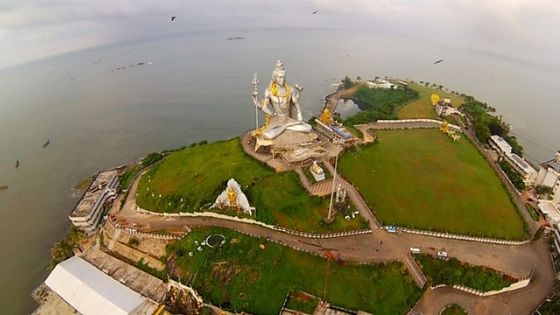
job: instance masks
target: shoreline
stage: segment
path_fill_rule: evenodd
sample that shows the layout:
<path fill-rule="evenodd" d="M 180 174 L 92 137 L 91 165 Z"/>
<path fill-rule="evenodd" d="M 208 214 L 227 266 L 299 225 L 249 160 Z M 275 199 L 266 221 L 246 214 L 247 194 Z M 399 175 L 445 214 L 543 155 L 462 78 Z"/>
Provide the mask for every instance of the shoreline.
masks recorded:
<path fill-rule="evenodd" d="M 140 169 L 133 177 L 129 187 L 125 192 L 120 194 L 120 199 L 118 197 L 108 215 L 110 215 L 113 210 L 118 208 L 114 206 L 120 203 L 118 200 L 122 200 L 122 204 L 121 208 L 128 202 L 127 199 L 129 199 L 129 195 L 131 191 L 134 192 L 131 188 L 138 184 L 138 180 L 140 179 L 141 175 L 145 173 L 150 166 L 147 166 Z M 194 217 L 185 221 L 185 226 L 192 226 L 194 225 L 187 223 L 190 221 L 195 222 L 199 222 L 198 224 L 203 226 L 207 224 L 201 224 L 202 222 L 209 221 L 209 226 L 220 226 L 225 223 L 217 223 L 221 220 L 230 221 L 228 220 L 237 221 L 232 218 L 226 218 L 218 217 L 214 218 L 215 223 L 211 223 L 213 218 L 208 217 L 204 217 L 201 221 Z M 470 137 L 467 137 L 469 141 L 471 141 L 477 149 L 482 156 L 491 164 L 494 163 L 490 160 L 488 155 L 483 153 L 485 151 L 478 140 L 475 135 L 470 133 L 470 130 L 466 130 L 465 133 Z M 338 91 L 325 95 L 323 99 L 324 100 L 325 108 L 329 105 L 330 101 L 330 97 L 335 96 Z M 233 223 L 226 223 L 225 225 L 229 228 L 239 232 L 239 226 Z M 503 185 L 507 187 L 508 194 L 510 194 L 509 186 L 504 182 L 504 178 L 499 174 L 498 170 L 496 170 L 498 176 Z M 520 214 L 523 219 L 523 221 L 527 223 L 532 222 L 527 220 L 525 215 L 524 215 L 527 210 L 523 211 L 524 210 L 519 210 Z M 114 167 L 107 170 L 126 169 L 130 165 L 122 165 L 118 167 Z M 168 153 L 180 150 L 187 146 L 182 146 L 181 148 L 169 150 L 163 150 L 162 153 Z M 423 301 L 424 295 L 418 300 L 416 305 L 412 308 L 414 309 Z M 252 232 L 248 234 L 250 235 L 254 234 L 258 236 L 263 234 L 262 230 L 259 232 Z M 281 241 L 278 243 L 291 247 L 290 245 L 286 245 L 292 241 L 285 243 Z M 247 225 L 252 225 L 252 222 L 238 222 Z M 279 234 L 274 237 L 280 239 L 285 238 Z M 163 217 L 168 217 L 166 216 L 172 217 L 172 215 L 168 215 L 162 214 Z M 114 224 L 110 216 L 108 220 Z M 531 236 L 535 231 L 532 227 L 531 232 L 532 230 Z M 436 234 L 431 236 L 427 236 L 428 240 Z M 524 247 L 524 243 L 518 246 Z M 110 239 L 115 239 L 115 235 L 113 235 L 114 236 Z M 386 260 L 388 258 L 383 258 L 382 261 Z M 340 236 L 347 237 L 347 235 L 342 235 Z M 455 242 L 464 242 L 458 240 Z M 413 272 L 410 274 L 415 274 L 417 272 Z M 117 213 L 121 212 L 120 208 Z M 336 101 L 333 105 L 336 106 Z M 515 198 L 514 195 L 510 197 Z M 141 215 L 147 215 L 142 213 L 141 213 Z M 409 268 L 407 264 L 404 265 Z M 370 233 L 374 232 L 373 229 Z M 145 158 L 150 155 L 146 155 Z M 270 234 L 269 232 L 264 234 Z M 326 239 L 325 242 L 329 242 Z M 194 226 L 198 225 L 195 223 Z M 111 245 L 114 241 L 112 240 Z M 159 160 L 156 164 L 160 162 Z M 84 197 L 82 196 L 80 200 Z M 151 223 L 152 225 L 155 221 Z M 262 228 L 267 228 L 263 226 Z M 397 258 L 395 256 L 393 259 Z M 414 271 L 414 267 L 410 267 L 413 268 Z M 139 212 L 141 211 L 136 210 Z M 255 230 L 258 231 L 259 229 Z M 84 193 L 85 195 L 85 190 Z M 299 235 L 302 236 L 304 235 Z M 409 272 L 410 273 L 410 269 Z"/>

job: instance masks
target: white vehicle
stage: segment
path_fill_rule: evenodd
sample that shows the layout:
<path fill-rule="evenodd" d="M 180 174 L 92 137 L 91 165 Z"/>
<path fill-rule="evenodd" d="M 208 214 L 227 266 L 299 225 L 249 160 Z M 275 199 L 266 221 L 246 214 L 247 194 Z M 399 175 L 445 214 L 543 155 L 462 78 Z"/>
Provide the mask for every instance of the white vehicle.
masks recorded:
<path fill-rule="evenodd" d="M 438 257 L 442 258 L 446 258 L 448 257 L 448 253 L 444 251 L 438 251 L 437 254 Z"/>
<path fill-rule="evenodd" d="M 411 253 L 414 254 L 420 254 L 421 252 L 419 248 L 417 248 L 411 247 L 410 250 Z"/>
<path fill-rule="evenodd" d="M 385 228 L 387 232 L 392 233 L 398 233 L 398 231 L 395 226 L 391 226 L 393 225 L 389 226 L 386 226 Z"/>

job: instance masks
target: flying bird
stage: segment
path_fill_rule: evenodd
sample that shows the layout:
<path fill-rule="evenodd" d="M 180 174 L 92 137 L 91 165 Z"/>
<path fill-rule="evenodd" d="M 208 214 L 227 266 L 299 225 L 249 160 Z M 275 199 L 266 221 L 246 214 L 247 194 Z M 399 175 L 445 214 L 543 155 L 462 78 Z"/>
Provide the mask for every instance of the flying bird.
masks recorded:
<path fill-rule="evenodd" d="M 438 64 L 444 61 L 444 59 L 442 59 L 435 61 L 434 64 Z"/>
<path fill-rule="evenodd" d="M 319 11 L 320 10 L 316 10 L 312 12 L 313 15 L 317 14 Z"/>
<path fill-rule="evenodd" d="M 176 16 L 172 16 L 171 19 L 171 21 L 174 21 L 176 18 Z"/>

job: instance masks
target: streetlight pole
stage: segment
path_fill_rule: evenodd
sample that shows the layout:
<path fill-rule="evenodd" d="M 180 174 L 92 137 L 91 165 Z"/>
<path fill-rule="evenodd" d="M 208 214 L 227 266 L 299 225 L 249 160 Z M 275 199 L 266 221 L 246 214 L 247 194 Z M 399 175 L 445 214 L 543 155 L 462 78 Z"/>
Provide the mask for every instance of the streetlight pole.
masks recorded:
<path fill-rule="evenodd" d="M 332 188 L 331 192 L 329 208 L 328 212 L 327 221 L 330 221 L 332 218 L 332 208 L 334 193 L 336 183 L 337 171 L 338 157 L 338 153 L 336 156 L 334 171 L 332 184 Z"/>

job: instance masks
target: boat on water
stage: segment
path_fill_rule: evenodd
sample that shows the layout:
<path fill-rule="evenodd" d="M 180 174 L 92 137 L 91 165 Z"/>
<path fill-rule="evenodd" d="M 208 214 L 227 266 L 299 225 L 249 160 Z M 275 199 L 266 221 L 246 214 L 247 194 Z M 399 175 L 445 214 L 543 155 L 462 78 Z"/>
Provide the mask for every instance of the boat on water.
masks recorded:
<path fill-rule="evenodd" d="M 2 191 L 8 189 L 8 186 L 6 185 L 2 186 L 0 186 L 0 191 Z"/>
<path fill-rule="evenodd" d="M 48 140 L 43 144 L 43 148 L 47 147 L 50 143 L 50 140 Z"/>

